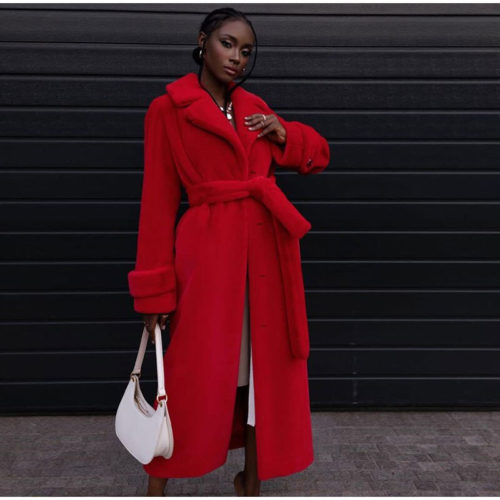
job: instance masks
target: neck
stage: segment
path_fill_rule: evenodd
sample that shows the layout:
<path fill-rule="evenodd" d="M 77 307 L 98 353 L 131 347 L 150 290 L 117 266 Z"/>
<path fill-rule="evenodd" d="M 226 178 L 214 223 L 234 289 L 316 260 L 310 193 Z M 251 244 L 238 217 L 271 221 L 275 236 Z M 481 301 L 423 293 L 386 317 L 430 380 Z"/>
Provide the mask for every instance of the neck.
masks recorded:
<path fill-rule="evenodd" d="M 221 107 L 224 103 L 225 94 L 227 90 L 229 90 L 229 85 L 216 79 L 204 66 L 202 70 L 200 78 L 202 87 L 208 91 Z"/>

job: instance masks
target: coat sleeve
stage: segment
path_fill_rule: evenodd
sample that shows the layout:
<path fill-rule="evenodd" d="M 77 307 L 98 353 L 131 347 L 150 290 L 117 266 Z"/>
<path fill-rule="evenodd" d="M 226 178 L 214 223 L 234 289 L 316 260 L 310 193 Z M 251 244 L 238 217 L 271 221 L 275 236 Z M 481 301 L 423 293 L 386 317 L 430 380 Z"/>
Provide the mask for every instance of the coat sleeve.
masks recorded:
<path fill-rule="evenodd" d="M 130 293 L 134 299 L 134 311 L 141 313 L 171 313 L 176 307 L 176 280 L 174 262 L 175 221 L 181 199 L 181 182 L 172 157 L 165 125 L 165 107 L 160 95 L 152 101 L 147 111 L 144 122 L 144 168 L 140 209 L 135 269 L 127 273 Z"/>
<path fill-rule="evenodd" d="M 303 175 L 318 173 L 325 169 L 328 165 L 330 160 L 330 149 L 327 140 L 312 127 L 299 121 L 288 121 L 284 119 L 275 112 L 266 104 L 269 113 L 275 114 L 286 131 L 286 141 L 284 145 L 280 145 L 274 142 L 270 141 L 272 155 L 274 163 L 279 166 L 290 168 Z"/>

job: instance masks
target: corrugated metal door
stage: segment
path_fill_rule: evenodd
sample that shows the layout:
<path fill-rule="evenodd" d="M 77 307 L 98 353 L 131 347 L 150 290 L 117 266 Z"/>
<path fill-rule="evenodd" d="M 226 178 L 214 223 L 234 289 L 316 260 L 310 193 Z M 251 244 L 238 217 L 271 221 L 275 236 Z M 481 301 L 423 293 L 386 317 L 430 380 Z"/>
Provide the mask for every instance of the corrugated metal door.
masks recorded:
<path fill-rule="evenodd" d="M 259 61 L 246 88 L 262 96 L 282 116 L 312 124 L 329 139 L 333 156 L 330 167 L 320 175 L 308 177 L 282 171 L 277 180 L 314 227 L 301 243 L 312 346 L 309 365 L 312 408 L 371 406 L 438 406 L 498 405 L 500 398 L 500 324 L 499 83 L 500 7 L 496 4 L 342 4 L 237 4 L 255 24 L 259 43 Z M 2 106 L 0 167 L 2 208 L 0 403 L 3 412 L 115 410 L 135 358 L 141 331 L 140 317 L 133 311 L 125 277 L 134 262 L 142 171 L 143 116 L 151 99 L 163 92 L 166 83 L 196 68 L 190 56 L 201 20 L 214 6 L 197 4 L 47 5 L 0 5 L 1 60 L 0 101 Z M 154 357 L 150 346 L 143 379 L 150 395 L 154 392 Z"/>

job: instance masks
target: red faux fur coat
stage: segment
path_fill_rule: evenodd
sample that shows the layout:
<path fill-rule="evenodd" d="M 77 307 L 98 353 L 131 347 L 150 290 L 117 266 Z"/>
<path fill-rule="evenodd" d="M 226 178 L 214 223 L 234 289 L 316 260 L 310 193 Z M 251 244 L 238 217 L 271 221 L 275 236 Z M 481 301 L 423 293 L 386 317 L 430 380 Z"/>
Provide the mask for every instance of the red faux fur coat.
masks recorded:
<path fill-rule="evenodd" d="M 160 477 L 190 477 L 204 475 L 225 463 L 229 449 L 243 447 L 246 415 L 236 400 L 246 274 L 249 280 L 249 304 L 255 398 L 255 427 L 259 480 L 300 472 L 313 462 L 313 450 L 307 364 L 309 339 L 301 264 L 299 240 L 311 227 L 278 187 L 273 173 L 276 167 L 293 169 L 300 174 L 320 173 L 329 163 L 330 151 L 326 139 L 310 126 L 297 121 L 287 121 L 278 116 L 287 133 L 286 143 L 282 147 L 264 136 L 256 138 L 260 130 L 249 131 L 243 117 L 256 113 L 274 113 L 261 98 L 239 86 L 232 94 L 236 131 L 207 92 L 199 84 L 196 73 L 189 73 L 166 85 L 166 93 L 152 100 L 145 118 L 145 160 L 135 269 L 128 274 L 130 292 L 134 299 L 134 309 L 140 313 L 171 313 L 170 342 L 164 356 L 165 384 L 174 438 L 174 451 L 171 458 L 156 457 L 143 467 L 149 475 Z M 190 206 L 174 228 L 181 195 L 181 185 L 185 188 Z"/>

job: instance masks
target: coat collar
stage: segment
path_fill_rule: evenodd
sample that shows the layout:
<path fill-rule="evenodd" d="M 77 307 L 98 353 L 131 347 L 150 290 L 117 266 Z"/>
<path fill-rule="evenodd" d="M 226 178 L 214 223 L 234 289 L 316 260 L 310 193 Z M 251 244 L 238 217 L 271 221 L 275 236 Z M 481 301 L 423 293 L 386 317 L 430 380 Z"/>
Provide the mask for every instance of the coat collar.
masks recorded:
<path fill-rule="evenodd" d="M 166 89 L 176 107 L 186 107 L 186 116 L 194 125 L 219 136 L 226 140 L 242 158 L 248 157 L 252 145 L 260 130 L 249 131 L 244 122 L 244 117 L 251 114 L 262 112 L 266 110 L 261 103 L 259 97 L 238 86 L 230 96 L 233 103 L 233 112 L 237 129 L 235 130 L 229 121 L 219 109 L 210 95 L 198 82 L 198 74 L 191 72 L 166 85 Z M 229 82 L 231 88 L 237 83 Z"/>

